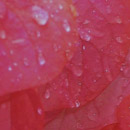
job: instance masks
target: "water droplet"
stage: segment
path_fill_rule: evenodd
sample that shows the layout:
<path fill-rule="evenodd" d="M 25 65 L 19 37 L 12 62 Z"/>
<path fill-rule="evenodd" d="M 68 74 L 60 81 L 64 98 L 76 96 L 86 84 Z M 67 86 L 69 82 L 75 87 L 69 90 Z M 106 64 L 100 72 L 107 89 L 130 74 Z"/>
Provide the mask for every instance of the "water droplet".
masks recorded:
<path fill-rule="evenodd" d="M 33 10 L 32 15 L 32 16 L 39 25 L 46 25 L 48 21 L 49 17 L 48 12 L 43 9 L 40 7 L 35 5 L 35 6 L 32 7 L 32 12 Z"/>
<path fill-rule="evenodd" d="M 15 39 L 17 40 L 13 40 L 12 43 L 14 44 L 18 44 L 25 43 L 25 39 Z"/>
<path fill-rule="evenodd" d="M 92 81 L 95 83 L 98 81 L 95 79 Z"/>
<path fill-rule="evenodd" d="M 129 66 L 125 68 L 123 72 L 125 77 L 130 78 L 130 67 Z"/>
<path fill-rule="evenodd" d="M 38 57 L 38 61 L 41 66 L 45 65 L 46 61 L 42 53 L 43 52 L 39 52 Z"/>
<path fill-rule="evenodd" d="M 10 65 L 8 68 L 9 71 L 12 71 L 12 67 Z"/>
<path fill-rule="evenodd" d="M 10 54 L 13 55 L 14 53 L 14 51 L 12 50 L 10 50 Z"/>
<path fill-rule="evenodd" d="M 78 67 L 74 67 L 73 69 L 73 73 L 77 76 L 79 77 L 83 74 L 83 70 L 82 69 Z"/>
<path fill-rule="evenodd" d="M 121 18 L 118 16 L 115 18 L 116 23 L 121 24 L 122 22 Z"/>
<path fill-rule="evenodd" d="M 77 99 L 75 102 L 76 107 L 78 108 L 80 105 L 80 103 Z"/>
<path fill-rule="evenodd" d="M 91 40 L 91 36 L 87 34 L 86 34 L 84 38 L 86 41 L 90 41 Z"/>
<path fill-rule="evenodd" d="M 4 30 L 1 30 L 0 33 L 0 38 L 2 39 L 6 39 L 6 34 Z"/>
<path fill-rule="evenodd" d="M 82 49 L 83 47 L 83 51 L 84 50 L 87 48 L 83 45 Z"/>
<path fill-rule="evenodd" d="M 14 66 L 18 66 L 18 63 L 16 62 L 13 63 Z"/>
<path fill-rule="evenodd" d="M 38 38 L 42 36 L 41 35 L 40 31 L 37 31 L 37 36 Z"/>
<path fill-rule="evenodd" d="M 66 32 L 70 32 L 71 30 L 70 26 L 67 20 L 64 20 L 63 26 Z"/>
<path fill-rule="evenodd" d="M 63 7 L 60 3 L 59 5 L 59 9 L 62 10 L 63 8 Z"/>
<path fill-rule="evenodd" d="M 69 82 L 68 79 L 65 79 L 65 86 L 68 87 L 69 86 Z"/>
<path fill-rule="evenodd" d="M 29 66 L 29 60 L 26 58 L 22 59 L 24 60 L 24 64 L 25 66 Z"/>
<path fill-rule="evenodd" d="M 110 14 L 112 11 L 110 6 L 109 4 L 106 8 L 107 13 Z"/>
<path fill-rule="evenodd" d="M 121 66 L 120 71 L 123 71 L 125 69 L 122 67 Z"/>
<path fill-rule="evenodd" d="M 86 19 L 83 24 L 89 24 L 90 22 L 90 21 Z"/>
<path fill-rule="evenodd" d="M 40 108 L 38 108 L 37 111 L 39 115 L 42 115 L 42 109 Z"/>
<path fill-rule="evenodd" d="M 96 121 L 97 120 L 97 116 L 96 113 L 94 113 L 90 112 L 90 114 L 88 111 L 88 118 L 92 121 Z"/>
<path fill-rule="evenodd" d="M 123 41 L 121 37 L 116 37 L 116 41 L 119 43 L 123 43 Z"/>
<path fill-rule="evenodd" d="M 73 56 L 73 54 L 70 50 L 66 50 L 66 56 L 68 60 L 71 60 Z"/>
<path fill-rule="evenodd" d="M 59 51 L 61 48 L 61 46 L 59 45 L 54 44 L 53 47 L 55 52 Z"/>
<path fill-rule="evenodd" d="M 47 89 L 45 93 L 45 99 L 49 99 L 50 97 L 50 91 Z"/>

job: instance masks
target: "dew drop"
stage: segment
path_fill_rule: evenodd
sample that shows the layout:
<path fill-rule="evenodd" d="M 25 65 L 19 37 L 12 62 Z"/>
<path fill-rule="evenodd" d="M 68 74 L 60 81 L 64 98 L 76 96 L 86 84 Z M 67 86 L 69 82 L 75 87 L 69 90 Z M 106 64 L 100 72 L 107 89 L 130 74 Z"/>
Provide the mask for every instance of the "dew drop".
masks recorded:
<path fill-rule="evenodd" d="M 48 12 L 43 9 L 40 7 L 35 5 L 35 6 L 32 7 L 32 16 L 35 21 L 40 25 L 44 25 L 43 26 L 47 24 L 49 17 Z"/>
<path fill-rule="evenodd" d="M 65 86 L 68 87 L 69 86 L 69 82 L 68 79 L 65 79 Z"/>
<path fill-rule="evenodd" d="M 96 121 L 97 120 L 97 116 L 96 113 L 90 113 L 92 112 L 88 113 L 88 118 L 92 121 Z"/>
<path fill-rule="evenodd" d="M 62 10 L 63 8 L 63 7 L 60 3 L 59 5 L 59 9 Z"/>
<path fill-rule="evenodd" d="M 37 34 L 37 38 L 41 37 L 41 35 L 40 31 L 36 31 L 38 32 L 35 34 Z"/>
<path fill-rule="evenodd" d="M 90 21 L 86 19 L 83 24 L 89 24 L 90 22 Z"/>
<path fill-rule="evenodd" d="M 48 90 L 46 90 L 45 95 L 45 99 L 49 99 L 50 97 L 50 91 Z"/>
<path fill-rule="evenodd" d="M 84 38 L 86 41 L 90 41 L 91 40 L 91 36 L 87 34 L 86 34 Z"/>
<path fill-rule="evenodd" d="M 18 63 L 16 62 L 13 63 L 14 66 L 18 66 Z"/>
<path fill-rule="evenodd" d="M 106 10 L 109 15 L 112 11 L 110 6 L 108 5 L 106 9 Z"/>
<path fill-rule="evenodd" d="M 124 69 L 122 66 L 120 69 L 121 73 Z"/>
<path fill-rule="evenodd" d="M 80 105 L 80 103 L 77 99 L 75 102 L 75 106 L 78 108 Z"/>
<path fill-rule="evenodd" d="M 121 24 L 122 22 L 121 18 L 118 16 L 115 18 L 116 23 Z"/>
<path fill-rule="evenodd" d="M 63 26 L 66 32 L 70 32 L 71 30 L 70 26 L 67 20 L 64 20 Z"/>
<path fill-rule="evenodd" d="M 73 56 L 73 54 L 70 50 L 66 50 L 66 56 L 68 60 L 71 60 Z"/>
<path fill-rule="evenodd" d="M 45 65 L 46 61 L 42 53 L 40 52 L 39 51 L 38 57 L 38 61 L 40 65 L 41 66 Z"/>
<path fill-rule="evenodd" d="M 9 71 L 12 71 L 12 67 L 10 65 L 8 68 Z"/>
<path fill-rule="evenodd" d="M 83 47 L 82 47 L 84 51 L 86 48 L 84 45 Z"/>
<path fill-rule="evenodd" d="M 12 43 L 15 44 L 25 43 L 25 39 L 15 39 L 17 40 L 13 40 Z"/>
<path fill-rule="evenodd" d="M 78 77 L 79 77 L 83 74 L 83 70 L 81 68 L 75 67 L 73 69 L 73 73 Z"/>
<path fill-rule="evenodd" d="M 10 54 L 13 55 L 14 53 L 14 51 L 12 50 L 10 50 Z"/>
<path fill-rule="evenodd" d="M 25 66 L 29 66 L 29 62 L 27 58 L 24 58 L 24 64 Z"/>
<path fill-rule="evenodd" d="M 121 37 L 116 37 L 116 41 L 119 43 L 123 43 L 123 41 Z"/>
<path fill-rule="evenodd" d="M 42 109 L 40 108 L 38 108 L 37 111 L 39 115 L 42 115 Z"/>
<path fill-rule="evenodd" d="M 6 34 L 4 30 L 1 30 L 0 33 L 0 38 L 2 39 L 6 39 Z"/>

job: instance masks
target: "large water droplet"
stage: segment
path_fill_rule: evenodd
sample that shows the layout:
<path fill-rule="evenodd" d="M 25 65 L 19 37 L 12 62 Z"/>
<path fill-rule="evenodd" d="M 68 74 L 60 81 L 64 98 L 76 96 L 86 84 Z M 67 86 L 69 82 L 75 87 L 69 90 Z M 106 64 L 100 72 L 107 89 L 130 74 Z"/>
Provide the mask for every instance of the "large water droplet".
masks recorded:
<path fill-rule="evenodd" d="M 49 17 L 49 16 L 48 12 L 40 7 L 35 5 L 35 6 L 32 7 L 32 16 L 39 25 L 46 25 L 48 21 Z"/>

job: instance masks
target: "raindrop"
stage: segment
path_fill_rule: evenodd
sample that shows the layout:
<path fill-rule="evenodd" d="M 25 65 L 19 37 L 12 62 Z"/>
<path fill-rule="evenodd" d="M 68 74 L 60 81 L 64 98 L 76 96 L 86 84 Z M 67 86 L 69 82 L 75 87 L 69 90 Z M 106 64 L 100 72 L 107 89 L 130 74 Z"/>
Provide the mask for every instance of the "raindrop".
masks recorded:
<path fill-rule="evenodd" d="M 64 22 L 63 26 L 66 32 L 70 32 L 71 30 L 70 26 L 67 20 L 64 20 Z"/>
<path fill-rule="evenodd" d="M 48 90 L 46 90 L 45 95 L 45 99 L 49 99 L 50 97 L 50 91 Z"/>
<path fill-rule="evenodd" d="M 25 39 L 15 39 L 17 40 L 13 40 L 12 43 L 15 44 L 25 43 Z"/>
<path fill-rule="evenodd" d="M 73 72 L 76 76 L 80 77 L 83 73 L 83 70 L 81 68 L 75 67 L 74 66 Z"/>
<path fill-rule="evenodd" d="M 108 5 L 106 9 L 106 10 L 109 15 L 112 11 L 110 5 Z"/>
<path fill-rule="evenodd" d="M 18 63 L 16 62 L 13 63 L 14 66 L 18 66 Z"/>
<path fill-rule="evenodd" d="M 125 69 L 122 67 L 121 66 L 120 71 L 123 71 Z"/>
<path fill-rule="evenodd" d="M 24 58 L 24 64 L 25 66 L 29 66 L 29 62 L 27 58 Z"/>
<path fill-rule="evenodd" d="M 98 81 L 95 79 L 92 81 L 95 83 Z"/>
<path fill-rule="evenodd" d="M 43 52 L 39 52 L 38 57 L 38 61 L 41 66 L 45 65 L 46 61 L 42 53 Z"/>
<path fill-rule="evenodd" d="M 78 108 L 80 105 L 80 103 L 77 99 L 75 102 L 76 107 Z"/>
<path fill-rule="evenodd" d="M 90 41 L 91 40 L 91 36 L 87 34 L 86 34 L 84 38 L 86 41 Z"/>
<path fill-rule="evenodd" d="M 63 8 L 63 7 L 60 3 L 59 5 L 59 9 L 62 10 Z"/>
<path fill-rule="evenodd" d="M 68 60 L 71 60 L 73 56 L 73 54 L 70 50 L 66 50 L 66 56 Z"/>
<path fill-rule="evenodd" d="M 82 49 L 83 47 L 83 51 L 84 50 L 87 48 L 83 45 Z"/>
<path fill-rule="evenodd" d="M 92 121 L 96 121 L 97 120 L 97 116 L 96 113 L 90 113 L 92 112 L 88 113 L 88 118 Z"/>
<path fill-rule="evenodd" d="M 37 111 L 39 115 L 42 115 L 42 109 L 40 108 L 39 107 Z"/>
<path fill-rule="evenodd" d="M 123 41 L 121 37 L 116 37 L 116 41 L 119 43 L 123 43 Z"/>
<path fill-rule="evenodd" d="M 6 39 L 6 34 L 4 30 L 1 30 L 0 33 L 0 38 L 2 39 Z"/>
<path fill-rule="evenodd" d="M 83 24 L 89 24 L 90 22 L 90 21 L 86 19 Z"/>
<path fill-rule="evenodd" d="M 65 79 L 65 86 L 68 87 L 69 86 L 69 82 L 68 79 Z"/>
<path fill-rule="evenodd" d="M 41 35 L 40 31 L 37 31 L 37 36 L 38 38 L 42 36 Z"/>
<path fill-rule="evenodd" d="M 10 54 L 13 55 L 14 53 L 14 51 L 12 50 L 10 50 Z"/>
<path fill-rule="evenodd" d="M 12 67 L 10 65 L 8 68 L 9 71 L 12 71 Z"/>
<path fill-rule="evenodd" d="M 121 18 L 118 16 L 115 18 L 116 23 L 121 24 L 122 22 Z"/>
<path fill-rule="evenodd" d="M 55 52 L 59 51 L 61 48 L 61 46 L 59 45 L 54 44 L 53 47 Z"/>
<path fill-rule="evenodd" d="M 43 9 L 40 7 L 35 5 L 35 6 L 32 7 L 32 12 L 33 10 L 32 15 L 32 16 L 39 25 L 46 25 L 48 21 L 49 17 L 48 12 Z"/>

